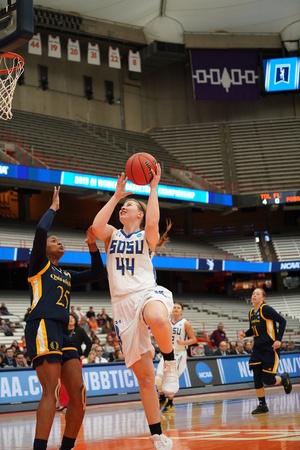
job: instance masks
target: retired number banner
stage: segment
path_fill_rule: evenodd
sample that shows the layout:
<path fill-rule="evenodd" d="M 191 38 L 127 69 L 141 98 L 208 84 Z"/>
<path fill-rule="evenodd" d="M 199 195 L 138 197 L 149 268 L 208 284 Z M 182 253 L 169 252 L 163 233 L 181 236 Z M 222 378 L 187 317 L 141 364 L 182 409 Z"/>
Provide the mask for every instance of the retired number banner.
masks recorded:
<path fill-rule="evenodd" d="M 190 53 L 194 91 L 194 96 L 196 100 L 257 100 L 259 97 L 259 88 L 258 61 L 257 52 L 252 50 L 190 50 Z"/>

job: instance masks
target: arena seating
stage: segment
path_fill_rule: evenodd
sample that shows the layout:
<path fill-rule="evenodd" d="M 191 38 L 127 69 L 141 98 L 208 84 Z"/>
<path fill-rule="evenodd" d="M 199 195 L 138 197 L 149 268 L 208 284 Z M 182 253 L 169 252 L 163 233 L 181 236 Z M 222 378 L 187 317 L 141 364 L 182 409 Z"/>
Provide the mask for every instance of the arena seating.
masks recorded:
<path fill-rule="evenodd" d="M 199 175 L 203 175 L 219 184 L 223 184 L 226 190 L 235 193 L 242 193 L 290 190 L 295 189 L 295 183 L 299 181 L 300 159 L 299 145 L 300 135 L 300 117 L 282 117 L 273 119 L 239 121 L 220 123 L 195 124 L 160 128 L 150 131 L 151 137 L 159 144 L 166 147 L 170 153 Z"/>
<path fill-rule="evenodd" d="M 244 300 L 227 298 L 227 297 L 205 293 L 203 294 L 177 294 L 175 300 L 182 302 L 184 306 L 184 317 L 190 321 L 196 333 L 200 337 L 209 337 L 212 332 L 216 329 L 219 322 L 224 323 L 224 330 L 229 340 L 238 340 L 240 331 L 249 327 L 248 315 L 251 305 Z M 282 313 L 287 319 L 287 325 L 284 340 L 294 339 L 297 343 L 300 339 L 300 312 L 297 303 L 299 296 L 299 291 L 297 294 L 289 293 L 285 295 L 281 294 L 268 294 L 268 303 L 278 311 Z M 75 306 L 80 306 L 83 313 L 87 312 L 90 306 L 93 306 L 95 312 L 100 314 L 103 307 L 104 307 L 108 315 L 112 317 L 112 312 L 109 294 L 108 292 L 72 292 L 71 304 Z M 29 296 L 27 292 L 10 291 L 2 292 L 0 301 L 5 301 L 7 307 L 10 313 L 19 316 L 22 320 L 25 313 L 30 305 L 29 300 Z M 21 320 L 20 326 L 16 328 L 14 335 L 9 337 L 3 336 L 0 332 L 0 343 L 10 343 L 15 339 L 19 340 L 24 333 L 24 327 L 25 323 Z M 100 328 L 96 334 L 100 336 L 100 342 L 104 342 L 106 336 L 101 334 Z"/>
<path fill-rule="evenodd" d="M 260 249 L 253 236 L 248 236 L 226 235 L 228 236 L 220 235 L 216 235 L 218 236 L 213 236 L 209 242 L 215 246 L 226 252 L 244 260 L 248 261 L 252 261 L 261 262 L 263 261 L 260 251 Z"/>
<path fill-rule="evenodd" d="M 0 141 L 1 147 L 0 156 L 3 161 L 14 163 L 14 154 L 19 164 L 30 165 L 70 171 L 81 172 L 105 176 L 116 176 L 125 170 L 127 160 L 134 153 L 144 151 L 150 153 L 159 160 L 162 166 L 162 183 L 176 185 L 177 181 L 170 173 L 170 162 L 174 162 L 174 156 L 169 155 L 167 151 L 154 142 L 147 134 L 130 132 L 87 124 L 86 123 L 15 110 L 13 122 L 7 121 L 0 131 Z M 10 157 L 5 159 L 5 149 L 6 145 L 10 150 Z M 16 144 L 11 149 L 10 143 Z"/>
<path fill-rule="evenodd" d="M 300 233 L 294 232 L 292 233 L 288 233 L 276 234 L 272 235 L 272 241 L 277 257 L 279 261 L 283 261 L 300 260 Z"/>

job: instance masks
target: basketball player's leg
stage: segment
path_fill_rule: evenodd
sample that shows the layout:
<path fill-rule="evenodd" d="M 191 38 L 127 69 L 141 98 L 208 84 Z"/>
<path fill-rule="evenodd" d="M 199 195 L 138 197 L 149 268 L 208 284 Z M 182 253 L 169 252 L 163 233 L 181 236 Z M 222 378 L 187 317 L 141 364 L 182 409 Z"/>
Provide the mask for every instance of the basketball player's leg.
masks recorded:
<path fill-rule="evenodd" d="M 160 422 L 159 403 L 158 398 L 156 393 L 155 380 L 155 373 L 152 356 L 152 353 L 148 351 L 142 355 L 141 354 L 141 359 L 134 363 L 130 368 L 134 373 L 137 378 L 139 384 L 141 400 L 144 408 L 148 424 L 155 424 Z"/>
<path fill-rule="evenodd" d="M 42 395 L 37 410 L 37 417 L 35 438 L 41 440 L 48 440 L 55 414 L 57 402 L 58 402 L 60 388 L 61 362 L 49 362 L 45 359 L 42 364 L 35 366 L 38 378 L 42 387 Z"/>
<path fill-rule="evenodd" d="M 83 381 L 81 365 L 78 358 L 74 358 L 66 361 L 63 365 L 61 371 L 61 379 L 66 389 L 69 396 L 69 402 L 66 413 L 66 423 L 64 435 L 70 438 L 76 439 L 82 423 L 84 416 L 86 404 L 86 389 Z"/>
<path fill-rule="evenodd" d="M 139 382 L 140 393 L 141 399 L 151 434 L 153 443 L 155 449 L 159 449 L 163 448 L 166 450 L 171 450 L 173 447 L 173 441 L 164 435 L 162 433 L 160 418 L 159 402 L 156 394 L 155 377 L 155 372 L 153 364 L 153 356 L 151 350 L 141 355 L 141 359 L 136 362 L 130 367 L 133 371 Z"/>

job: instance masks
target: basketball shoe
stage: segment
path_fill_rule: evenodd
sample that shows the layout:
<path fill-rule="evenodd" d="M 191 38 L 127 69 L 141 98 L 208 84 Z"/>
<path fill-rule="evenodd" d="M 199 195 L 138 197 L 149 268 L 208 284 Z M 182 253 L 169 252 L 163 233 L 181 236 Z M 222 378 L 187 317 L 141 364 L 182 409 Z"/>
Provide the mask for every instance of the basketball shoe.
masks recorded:
<path fill-rule="evenodd" d="M 292 391 L 292 383 L 291 385 L 289 374 L 286 372 L 284 372 L 281 377 L 282 379 L 281 384 L 283 385 L 285 393 L 288 394 Z"/>
<path fill-rule="evenodd" d="M 171 450 L 173 447 L 173 441 L 163 434 L 159 435 L 156 434 L 151 437 L 154 445 L 154 448 L 157 450 Z"/>
<path fill-rule="evenodd" d="M 268 407 L 266 406 L 268 405 L 263 405 L 259 404 L 257 408 L 254 410 L 252 412 L 253 415 L 260 414 L 268 413 L 269 411 Z"/>
<path fill-rule="evenodd" d="M 162 391 L 163 391 L 165 395 L 175 395 L 179 389 L 179 382 L 177 368 L 177 364 L 176 360 L 168 361 L 169 360 L 165 361 L 164 362 L 163 374 Z"/>
<path fill-rule="evenodd" d="M 173 402 L 169 400 L 165 406 L 162 411 L 162 413 L 167 413 L 176 411 L 175 410 L 175 408 Z"/>
<path fill-rule="evenodd" d="M 160 395 L 159 400 L 159 404 L 160 410 L 166 405 L 167 401 L 166 397 L 164 395 Z"/>

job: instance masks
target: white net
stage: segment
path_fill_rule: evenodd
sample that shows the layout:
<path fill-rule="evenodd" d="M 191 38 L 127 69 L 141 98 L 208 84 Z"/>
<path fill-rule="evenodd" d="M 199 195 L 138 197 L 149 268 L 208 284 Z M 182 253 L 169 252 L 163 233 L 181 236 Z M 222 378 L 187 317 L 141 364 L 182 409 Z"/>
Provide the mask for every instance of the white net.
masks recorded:
<path fill-rule="evenodd" d="M 19 78 L 24 70 L 24 61 L 22 57 L 14 53 L 6 53 L 1 55 L 0 56 L 0 119 L 5 120 L 10 120 L 13 115 L 11 111 L 14 92 Z"/>

